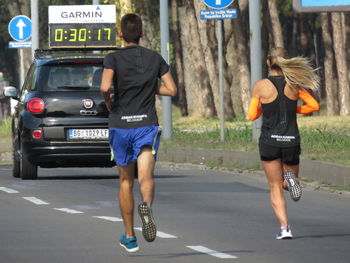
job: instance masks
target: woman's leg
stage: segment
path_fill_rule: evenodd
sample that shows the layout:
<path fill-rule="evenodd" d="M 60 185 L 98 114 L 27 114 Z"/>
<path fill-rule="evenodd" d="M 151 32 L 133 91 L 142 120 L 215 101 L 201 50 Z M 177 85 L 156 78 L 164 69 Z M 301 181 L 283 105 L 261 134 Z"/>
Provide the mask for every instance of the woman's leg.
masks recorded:
<path fill-rule="evenodd" d="M 266 176 L 267 177 L 270 189 L 270 196 L 272 207 L 276 216 L 280 223 L 281 227 L 284 227 L 288 225 L 288 222 L 285 199 L 282 187 L 284 179 L 282 178 L 283 168 L 280 158 L 272 161 L 262 161 L 262 165 L 263 165 Z"/>

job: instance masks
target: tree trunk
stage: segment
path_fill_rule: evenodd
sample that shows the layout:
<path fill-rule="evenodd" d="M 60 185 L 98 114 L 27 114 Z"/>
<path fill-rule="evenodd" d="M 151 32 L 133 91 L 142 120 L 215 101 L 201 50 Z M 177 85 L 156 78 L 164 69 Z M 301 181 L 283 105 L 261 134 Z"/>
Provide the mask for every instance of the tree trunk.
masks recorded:
<path fill-rule="evenodd" d="M 160 30 L 159 26 L 158 13 L 154 14 L 155 10 L 151 8 L 155 2 L 159 3 L 160 2 L 156 0 L 139 0 L 137 1 L 134 0 L 134 6 L 136 6 L 137 13 L 141 16 L 143 24 L 143 28 L 144 36 L 141 38 L 140 45 L 150 49 L 155 50 L 159 47 L 159 36 L 157 36 L 156 32 Z"/>
<path fill-rule="evenodd" d="M 335 69 L 334 60 L 334 55 L 332 39 L 331 30 L 328 13 L 323 13 L 320 15 L 320 19 L 322 31 L 323 43 L 325 51 L 324 64 L 324 75 L 326 95 L 327 115 L 331 116 L 339 114 L 339 108 L 338 97 L 336 96 L 337 92 L 337 82 L 334 75 L 334 67 Z"/>
<path fill-rule="evenodd" d="M 268 8 L 270 16 L 271 25 L 272 29 L 273 42 L 275 47 L 279 47 L 284 48 L 283 35 L 281 27 L 280 18 L 279 20 L 278 10 L 276 4 L 276 0 L 268 0 Z"/>
<path fill-rule="evenodd" d="M 203 50 L 204 59 L 209 79 L 212 92 L 214 97 L 215 107 L 216 112 L 220 115 L 220 97 L 218 71 L 218 61 L 217 56 L 213 57 L 218 47 L 216 37 L 208 39 L 208 32 L 212 36 L 215 31 L 215 26 L 216 22 L 212 21 L 202 21 L 197 17 L 198 30 L 200 38 L 200 42 L 198 44 L 199 49 Z M 233 111 L 231 98 L 230 94 L 229 85 L 227 80 L 224 76 L 223 86 L 224 84 L 224 109 L 225 113 L 224 115 L 226 119 L 232 119 L 233 115 Z M 199 14 L 201 9 L 202 10 L 206 8 L 203 2 L 199 1 L 194 1 L 195 14 Z"/>
<path fill-rule="evenodd" d="M 178 103 L 180 110 L 182 116 L 187 116 L 188 114 L 188 109 L 187 105 L 186 92 L 184 82 L 184 74 L 183 67 L 184 69 L 182 53 L 181 37 L 179 33 L 180 28 L 179 27 L 179 20 L 178 13 L 177 0 L 172 0 L 171 2 L 172 20 L 172 28 L 173 38 L 175 53 L 175 61 L 177 81 L 178 95 Z"/>
<path fill-rule="evenodd" d="M 238 82 L 239 84 L 242 103 L 244 114 L 247 115 L 249 106 L 250 98 L 250 74 L 249 65 L 250 65 L 248 57 L 249 57 L 249 46 L 246 44 L 250 42 L 249 41 L 248 36 L 245 34 L 246 30 L 243 30 L 245 22 L 241 20 L 243 16 L 240 15 L 240 13 L 244 13 L 247 10 L 241 10 L 240 8 L 241 6 L 236 5 L 237 9 L 239 13 L 238 18 L 233 21 L 234 42 L 234 46 L 236 51 L 237 69 L 238 74 L 233 77 L 238 77 Z"/>
<path fill-rule="evenodd" d="M 200 42 L 200 38 L 193 2 L 189 0 L 185 0 L 184 12 L 180 13 L 181 21 L 180 19 L 181 27 L 181 37 L 183 49 L 183 54 L 185 69 L 185 78 L 186 92 L 188 99 L 189 112 L 209 118 L 217 116 L 214 103 L 212 90 L 211 89 L 207 71 L 205 67 L 205 60 L 203 50 L 197 47 Z"/>
<path fill-rule="evenodd" d="M 340 13 L 332 12 L 331 17 L 333 32 L 333 44 L 338 75 L 339 93 L 340 111 L 340 115 L 344 116 L 350 114 L 350 100 L 348 75 L 347 68 L 344 42 L 343 37 L 343 33 L 341 25 L 341 17 Z"/>

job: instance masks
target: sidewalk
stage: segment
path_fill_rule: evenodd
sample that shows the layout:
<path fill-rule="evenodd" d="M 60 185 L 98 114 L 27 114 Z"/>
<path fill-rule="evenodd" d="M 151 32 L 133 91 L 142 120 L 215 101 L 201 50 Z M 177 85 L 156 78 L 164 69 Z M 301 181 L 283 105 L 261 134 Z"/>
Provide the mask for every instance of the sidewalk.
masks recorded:
<path fill-rule="evenodd" d="M 211 149 L 194 149 L 182 147 L 178 147 L 162 149 L 161 146 L 158 156 L 158 161 L 174 162 L 174 163 L 215 164 L 216 167 L 222 165 L 224 166 L 241 168 L 246 169 L 261 169 L 259 154 L 256 152 L 244 152 L 229 150 Z M 309 159 L 301 159 L 299 178 L 307 179 L 333 185 L 344 187 L 350 185 L 350 166 L 341 165 Z"/>

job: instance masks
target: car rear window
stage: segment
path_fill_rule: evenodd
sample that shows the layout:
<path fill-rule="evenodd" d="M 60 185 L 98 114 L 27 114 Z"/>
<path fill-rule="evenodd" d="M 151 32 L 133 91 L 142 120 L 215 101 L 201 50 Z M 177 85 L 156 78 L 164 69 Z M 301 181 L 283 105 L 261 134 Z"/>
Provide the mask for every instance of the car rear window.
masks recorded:
<path fill-rule="evenodd" d="M 103 69 L 102 64 L 80 63 L 72 63 L 68 64 L 50 64 L 44 65 L 40 71 L 40 78 L 39 82 L 40 90 L 45 91 L 60 91 L 79 90 L 83 91 L 86 90 L 91 91 L 95 90 L 96 91 L 100 89 L 101 78 Z"/>

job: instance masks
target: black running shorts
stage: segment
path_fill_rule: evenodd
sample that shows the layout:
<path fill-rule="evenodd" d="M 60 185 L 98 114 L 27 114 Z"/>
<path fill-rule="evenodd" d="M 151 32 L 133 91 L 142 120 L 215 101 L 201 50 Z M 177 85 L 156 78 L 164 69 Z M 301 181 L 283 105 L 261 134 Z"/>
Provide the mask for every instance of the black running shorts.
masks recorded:
<path fill-rule="evenodd" d="M 268 145 L 263 143 L 259 143 L 260 160 L 263 161 L 270 161 L 278 159 L 281 159 L 282 163 L 284 163 L 288 165 L 298 165 L 300 161 L 300 156 L 301 150 L 300 145 L 285 148 Z"/>

